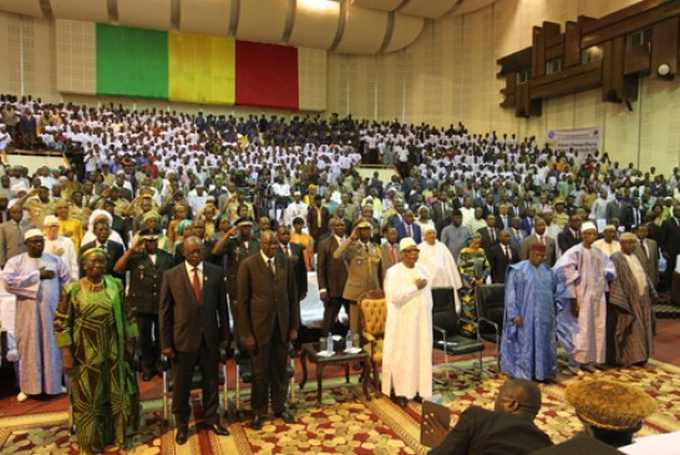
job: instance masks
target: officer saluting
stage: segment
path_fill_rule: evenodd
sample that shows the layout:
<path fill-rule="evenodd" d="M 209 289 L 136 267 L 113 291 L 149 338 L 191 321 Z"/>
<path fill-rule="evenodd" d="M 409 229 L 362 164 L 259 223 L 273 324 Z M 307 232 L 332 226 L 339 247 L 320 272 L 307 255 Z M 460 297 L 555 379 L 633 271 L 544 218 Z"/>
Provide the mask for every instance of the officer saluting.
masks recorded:
<path fill-rule="evenodd" d="M 154 228 L 146 228 L 140 231 L 138 240 L 115 264 L 114 271 L 122 275 L 127 271 L 131 272 L 127 297 L 137 322 L 139 333 L 139 346 L 143 381 L 149 381 L 155 373 L 161 374 L 159 336 L 158 314 L 161 286 L 164 273 L 174 266 L 173 258 L 168 252 L 157 248 L 160 231 Z"/>

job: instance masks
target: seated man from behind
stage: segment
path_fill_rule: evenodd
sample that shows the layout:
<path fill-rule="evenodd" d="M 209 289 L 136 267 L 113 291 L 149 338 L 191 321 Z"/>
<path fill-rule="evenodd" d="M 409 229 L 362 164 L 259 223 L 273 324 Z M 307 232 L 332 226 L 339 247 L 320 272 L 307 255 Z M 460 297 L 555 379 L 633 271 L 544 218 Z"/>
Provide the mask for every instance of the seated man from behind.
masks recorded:
<path fill-rule="evenodd" d="M 537 385 L 531 381 L 518 379 L 509 379 L 500 387 L 493 412 L 473 405 L 461 414 L 456 424 L 449 432 L 431 415 L 425 415 L 426 431 L 431 432 L 435 439 L 443 441 L 430 451 L 429 455 L 499 455 L 527 454 L 552 445 L 550 438 L 533 423 L 541 405 L 541 393 Z"/>

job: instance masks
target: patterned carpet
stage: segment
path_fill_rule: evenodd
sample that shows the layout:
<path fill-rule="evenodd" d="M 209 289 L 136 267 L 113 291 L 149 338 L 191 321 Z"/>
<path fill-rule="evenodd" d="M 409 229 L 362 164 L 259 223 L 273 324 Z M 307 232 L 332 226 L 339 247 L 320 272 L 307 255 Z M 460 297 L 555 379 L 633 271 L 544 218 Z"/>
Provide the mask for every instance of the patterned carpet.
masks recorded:
<path fill-rule="evenodd" d="M 355 377 L 348 386 L 341 377 L 324 381 L 323 406 L 317 407 L 315 384 L 310 384 L 296 397 L 296 425 L 287 425 L 281 420 L 270 420 L 260 432 L 252 431 L 247 424 L 235 421 L 229 426 L 232 437 L 219 437 L 202 430 L 191 429 L 189 442 L 183 446 L 174 446 L 173 431 L 162 428 L 160 414 L 160 401 L 144 402 L 144 420 L 146 424 L 127 452 L 112 451 L 108 453 L 151 454 L 283 454 L 306 453 L 380 454 L 423 454 L 427 449 L 419 444 L 421 406 L 415 402 L 402 409 L 385 397 L 365 401 Z M 68 413 L 53 413 L 0 419 L 0 454 L 77 454 L 77 446 L 68 432 Z M 638 436 L 650 435 L 680 430 L 680 368 L 653 361 L 646 367 L 596 372 L 594 376 L 635 384 L 656 398 L 659 408 L 646 422 Z M 449 385 L 435 387 L 435 393 L 442 395 L 442 402 L 452 409 L 452 424 L 463 410 L 472 404 L 490 408 L 503 378 L 484 374 L 480 380 L 475 375 L 451 371 Z M 570 406 L 564 402 L 564 390 L 568 383 L 593 376 L 566 376 L 560 376 L 558 384 L 542 385 L 543 406 L 536 423 L 558 443 L 580 431 L 581 427 Z M 195 417 L 200 420 L 200 401 L 194 401 Z M 445 372 L 439 369 L 436 374 L 439 378 Z M 244 402 L 248 399 L 245 391 Z"/>
<path fill-rule="evenodd" d="M 4 455 L 15 454 L 19 455 L 38 454 L 80 454 L 74 435 L 69 434 L 69 412 L 58 412 L 56 413 L 27 415 L 16 417 L 9 417 L 0 419 L 0 452 Z M 124 451 L 114 449 L 108 450 L 106 454 L 115 454 L 124 453 L 134 455 L 148 455 L 170 453 L 162 447 L 169 448 L 173 443 L 172 437 L 162 436 L 161 400 L 143 402 L 141 433 L 132 438 L 130 450 Z"/>
<path fill-rule="evenodd" d="M 670 304 L 670 300 L 669 300 L 654 304 L 652 308 L 657 318 L 662 319 L 680 319 L 680 307 L 671 303 Z"/>

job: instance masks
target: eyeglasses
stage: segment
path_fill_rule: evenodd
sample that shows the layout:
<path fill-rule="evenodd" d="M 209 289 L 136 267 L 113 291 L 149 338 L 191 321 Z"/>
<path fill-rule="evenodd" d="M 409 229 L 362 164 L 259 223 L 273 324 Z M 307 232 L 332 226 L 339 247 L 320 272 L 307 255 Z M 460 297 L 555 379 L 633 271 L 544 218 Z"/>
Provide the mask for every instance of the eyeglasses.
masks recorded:
<path fill-rule="evenodd" d="M 410 248 L 412 249 L 407 249 L 402 251 L 402 253 L 419 253 L 420 251 L 419 249 L 415 248 Z"/>

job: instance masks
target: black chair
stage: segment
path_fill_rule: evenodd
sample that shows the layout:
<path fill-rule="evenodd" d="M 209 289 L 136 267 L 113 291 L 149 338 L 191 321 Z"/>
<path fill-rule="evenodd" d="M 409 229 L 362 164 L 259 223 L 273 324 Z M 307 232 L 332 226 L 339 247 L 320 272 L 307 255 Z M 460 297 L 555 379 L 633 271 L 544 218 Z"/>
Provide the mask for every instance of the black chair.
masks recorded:
<path fill-rule="evenodd" d="M 169 396 L 173 389 L 174 381 L 169 380 L 169 371 L 171 368 L 171 363 L 170 359 L 163 355 L 161 359 L 163 371 L 162 377 L 163 387 L 163 422 L 167 424 L 169 421 Z M 228 390 L 227 367 L 227 361 L 229 354 L 227 350 L 220 350 L 220 355 L 221 367 L 218 373 L 218 383 L 223 389 L 223 407 L 225 411 L 228 407 Z M 202 381 L 199 368 L 195 367 L 192 379 L 191 389 L 195 389 L 202 388 Z"/>
<path fill-rule="evenodd" d="M 460 321 L 477 325 L 472 321 L 467 320 L 458 316 L 455 307 L 453 290 L 449 289 L 435 289 L 433 292 L 433 312 L 432 316 L 433 324 L 433 339 L 434 343 L 433 348 L 444 352 L 444 363 L 448 370 L 449 364 L 448 355 L 456 356 L 461 355 L 474 354 L 478 354 L 478 376 L 482 375 L 482 354 L 484 350 L 484 345 L 478 338 L 471 338 L 460 333 Z"/>
<path fill-rule="evenodd" d="M 502 336 L 504 313 L 504 284 L 492 284 L 490 285 L 483 285 L 475 287 L 475 300 L 477 315 L 477 333 L 480 340 L 486 341 L 495 344 L 496 360 L 498 371 L 500 370 L 499 348 Z"/>
<path fill-rule="evenodd" d="M 240 346 L 237 349 L 235 356 L 236 383 L 235 410 L 236 415 L 241 412 L 241 399 L 240 395 L 241 387 L 241 382 L 251 384 L 253 379 L 252 364 L 251 358 L 247 351 Z M 296 353 L 292 345 L 290 348 L 290 359 L 286 373 L 287 377 L 290 382 L 289 391 L 290 396 L 289 398 L 292 403 L 295 399 L 295 361 Z M 233 411 L 229 410 L 230 414 Z"/>

